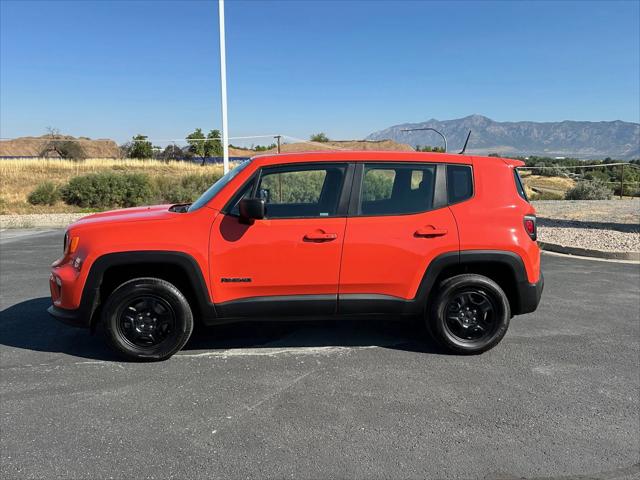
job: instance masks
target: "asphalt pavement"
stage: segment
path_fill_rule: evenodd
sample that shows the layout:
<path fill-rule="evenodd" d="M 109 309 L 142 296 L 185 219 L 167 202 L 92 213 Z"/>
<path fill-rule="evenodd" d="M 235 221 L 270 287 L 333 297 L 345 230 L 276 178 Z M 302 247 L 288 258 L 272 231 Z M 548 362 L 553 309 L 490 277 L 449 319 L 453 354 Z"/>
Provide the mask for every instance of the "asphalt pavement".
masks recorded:
<path fill-rule="evenodd" d="M 538 312 L 514 318 L 506 337 L 496 348 L 479 356 L 446 355 L 411 324 L 379 321 L 232 325 L 198 330 L 184 350 L 167 362 L 144 364 L 121 362 L 108 351 L 100 335 L 59 324 L 48 316 L 48 266 L 61 252 L 63 230 L 45 231 L 4 231 L 0 233 L 0 475 L 4 478 L 166 478 L 497 478 L 629 479 L 640 477 L 640 266 L 544 255 L 545 291 Z"/>

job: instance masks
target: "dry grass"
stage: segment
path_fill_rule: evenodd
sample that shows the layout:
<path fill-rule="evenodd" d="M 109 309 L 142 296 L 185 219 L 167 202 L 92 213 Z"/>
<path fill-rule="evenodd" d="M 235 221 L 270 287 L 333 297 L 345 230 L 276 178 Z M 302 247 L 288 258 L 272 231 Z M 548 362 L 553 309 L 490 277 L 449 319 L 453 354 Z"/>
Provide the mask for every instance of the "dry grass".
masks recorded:
<path fill-rule="evenodd" d="M 207 165 L 203 166 L 190 162 L 164 162 L 155 160 L 113 159 L 89 159 L 78 162 L 68 160 L 44 159 L 14 159 L 0 160 L 0 214 L 19 213 L 36 213 L 81 212 L 80 208 L 66 205 L 61 202 L 53 206 L 35 206 L 27 203 L 27 195 L 44 181 L 50 181 L 58 185 L 62 185 L 69 181 L 72 177 L 85 174 L 110 171 L 125 172 L 145 173 L 152 177 L 160 177 L 164 176 L 179 177 L 191 174 L 206 174 L 221 173 L 222 165 Z"/>
<path fill-rule="evenodd" d="M 567 191 L 575 186 L 575 181 L 572 179 L 564 177 L 551 177 L 526 174 L 521 173 L 522 179 L 528 196 L 535 199 L 537 195 L 535 192 L 554 194 L 563 197 Z"/>

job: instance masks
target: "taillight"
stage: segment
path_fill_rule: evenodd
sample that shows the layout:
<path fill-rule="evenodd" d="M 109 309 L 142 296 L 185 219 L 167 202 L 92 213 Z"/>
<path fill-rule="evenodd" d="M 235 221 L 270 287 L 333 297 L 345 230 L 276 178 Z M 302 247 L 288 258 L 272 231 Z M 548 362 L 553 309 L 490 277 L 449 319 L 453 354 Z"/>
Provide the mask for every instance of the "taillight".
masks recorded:
<path fill-rule="evenodd" d="M 526 232 L 533 241 L 537 240 L 537 233 L 536 216 L 532 215 L 526 215 L 524 218 L 524 227 Z"/>

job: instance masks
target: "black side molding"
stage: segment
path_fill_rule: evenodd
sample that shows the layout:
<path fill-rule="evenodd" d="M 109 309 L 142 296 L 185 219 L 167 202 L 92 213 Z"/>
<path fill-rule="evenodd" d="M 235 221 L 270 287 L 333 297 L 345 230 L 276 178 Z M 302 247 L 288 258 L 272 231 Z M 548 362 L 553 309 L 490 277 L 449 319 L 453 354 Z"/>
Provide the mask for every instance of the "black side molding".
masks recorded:
<path fill-rule="evenodd" d="M 332 315 L 336 313 L 337 299 L 337 293 L 327 295 L 298 295 L 278 296 L 250 297 L 216 304 L 215 308 L 219 315 L 226 318 L 267 317 L 279 316 Z"/>

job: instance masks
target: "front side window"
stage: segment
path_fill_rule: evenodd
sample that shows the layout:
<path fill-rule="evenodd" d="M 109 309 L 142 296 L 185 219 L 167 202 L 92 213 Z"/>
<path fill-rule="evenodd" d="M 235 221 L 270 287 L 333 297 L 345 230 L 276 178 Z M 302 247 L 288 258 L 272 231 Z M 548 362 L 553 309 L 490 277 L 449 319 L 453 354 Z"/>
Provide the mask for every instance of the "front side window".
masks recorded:
<path fill-rule="evenodd" d="M 266 218 L 276 219 L 281 218 L 328 217 L 336 215 L 346 169 L 345 165 L 329 166 L 304 166 L 265 168 L 260 176 L 255 195 L 265 200 Z"/>
<path fill-rule="evenodd" d="M 435 165 L 427 165 L 413 164 L 409 165 L 387 164 L 365 164 L 361 190 L 361 197 L 359 213 L 366 216 L 404 214 L 424 212 L 432 209 L 435 186 Z"/>
<path fill-rule="evenodd" d="M 451 165 L 447 165 L 447 184 L 448 200 L 449 204 L 459 203 L 472 197 L 473 193 L 473 187 L 472 170 L 470 166 L 466 165 Z"/>

